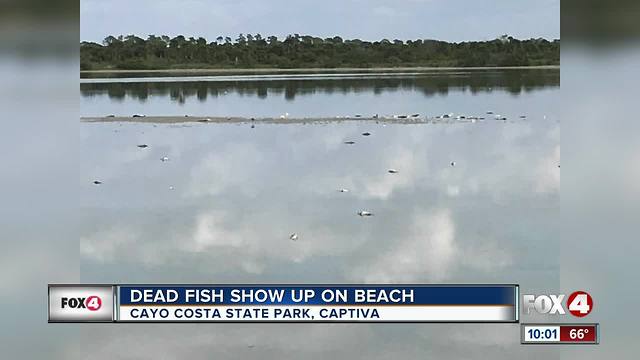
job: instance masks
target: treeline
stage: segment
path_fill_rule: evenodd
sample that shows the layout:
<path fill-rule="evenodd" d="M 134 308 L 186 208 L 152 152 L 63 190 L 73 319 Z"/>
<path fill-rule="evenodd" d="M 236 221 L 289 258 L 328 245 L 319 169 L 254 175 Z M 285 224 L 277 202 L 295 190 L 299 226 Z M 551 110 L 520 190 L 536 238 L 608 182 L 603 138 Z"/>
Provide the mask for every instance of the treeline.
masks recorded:
<path fill-rule="evenodd" d="M 372 42 L 359 40 L 344 40 L 338 36 L 326 39 L 311 36 L 289 35 L 282 40 L 274 36 L 264 38 L 259 34 L 240 34 L 234 41 L 229 37 L 219 37 L 210 43 L 203 37 L 198 38 L 179 36 L 174 37 L 150 35 L 145 39 L 132 35 L 105 38 L 102 44 L 81 41 L 80 48 L 81 70 L 112 69 L 133 70 L 195 68 L 287 68 L 394 67 L 414 66 L 437 67 L 514 66 L 558 65 L 560 60 L 560 40 L 539 39 L 519 40 L 506 35 L 491 41 L 481 41 L 454 43 L 434 40 L 384 40 Z"/>

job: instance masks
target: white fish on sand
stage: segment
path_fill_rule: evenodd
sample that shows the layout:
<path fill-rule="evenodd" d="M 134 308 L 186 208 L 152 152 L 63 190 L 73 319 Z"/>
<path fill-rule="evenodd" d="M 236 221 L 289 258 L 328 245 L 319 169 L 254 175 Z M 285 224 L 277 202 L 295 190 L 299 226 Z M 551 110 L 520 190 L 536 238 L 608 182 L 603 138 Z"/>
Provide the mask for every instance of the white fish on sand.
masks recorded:
<path fill-rule="evenodd" d="M 372 213 L 368 211 L 363 210 L 358 212 L 358 215 L 362 217 L 369 216 L 373 216 L 373 213 Z"/>
<path fill-rule="evenodd" d="M 298 235 L 297 233 L 293 233 L 289 236 L 290 240 L 295 241 L 297 241 L 299 236 Z"/>
<path fill-rule="evenodd" d="M 343 189 L 339 189 L 338 192 L 345 193 L 349 192 L 349 189 L 341 188 Z"/>
<path fill-rule="evenodd" d="M 162 157 L 160 160 L 163 162 L 169 161 L 169 158 L 166 156 Z"/>

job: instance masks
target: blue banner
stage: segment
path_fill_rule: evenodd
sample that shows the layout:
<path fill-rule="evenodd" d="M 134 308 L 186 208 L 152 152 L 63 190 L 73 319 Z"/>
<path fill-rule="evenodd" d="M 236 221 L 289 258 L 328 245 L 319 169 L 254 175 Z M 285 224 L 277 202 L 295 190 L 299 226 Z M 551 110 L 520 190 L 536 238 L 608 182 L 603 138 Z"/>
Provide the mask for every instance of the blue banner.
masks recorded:
<path fill-rule="evenodd" d="M 118 286 L 119 305 L 295 305 L 421 305 L 425 306 L 446 305 L 495 305 L 516 306 L 517 298 L 517 285 L 402 285 L 398 286 L 388 285 L 318 285 L 140 285 L 130 286 Z"/>

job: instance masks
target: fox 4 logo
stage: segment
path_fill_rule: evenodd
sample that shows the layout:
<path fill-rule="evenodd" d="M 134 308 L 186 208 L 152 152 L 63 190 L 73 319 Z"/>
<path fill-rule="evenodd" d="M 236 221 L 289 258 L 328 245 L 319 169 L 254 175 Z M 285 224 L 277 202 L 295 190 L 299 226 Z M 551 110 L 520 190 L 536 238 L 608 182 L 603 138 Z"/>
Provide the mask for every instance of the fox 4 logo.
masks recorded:
<path fill-rule="evenodd" d="M 102 301 L 100 297 L 94 295 L 86 297 L 71 297 L 73 298 L 66 297 L 62 297 L 61 302 L 61 308 L 83 309 L 87 309 L 91 311 L 96 311 L 100 309 L 102 305 Z"/>
<path fill-rule="evenodd" d="M 523 310 L 529 315 L 533 310 L 540 314 L 561 315 L 565 315 L 566 313 L 564 305 L 565 303 L 569 312 L 576 317 L 585 317 L 593 310 L 593 299 L 587 292 L 581 291 L 576 291 L 569 295 L 566 302 L 564 302 L 565 296 L 564 294 L 558 295 L 553 294 L 545 295 L 523 295 Z"/>

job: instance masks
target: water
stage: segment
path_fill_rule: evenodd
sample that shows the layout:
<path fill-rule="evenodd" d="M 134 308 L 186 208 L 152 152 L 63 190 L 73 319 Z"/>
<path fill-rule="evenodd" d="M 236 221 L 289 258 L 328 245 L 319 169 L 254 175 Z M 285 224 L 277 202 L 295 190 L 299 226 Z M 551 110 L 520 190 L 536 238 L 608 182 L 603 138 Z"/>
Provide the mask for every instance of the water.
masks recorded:
<path fill-rule="evenodd" d="M 413 125 L 352 121 L 321 124 L 214 124 L 82 123 L 81 202 L 82 212 L 80 250 L 82 282 L 326 283 L 398 282 L 415 283 L 518 283 L 528 290 L 549 289 L 559 284 L 557 250 L 559 246 L 558 232 L 560 159 L 558 105 L 559 85 L 558 70 L 527 72 L 491 72 L 309 79 L 187 81 L 182 77 L 169 82 L 89 83 L 81 84 L 81 115 L 88 116 L 115 114 L 269 116 L 286 112 L 302 117 L 364 113 L 400 113 L 484 115 L 488 109 L 507 116 L 509 120 Z M 407 325 L 314 325 L 296 327 L 276 325 L 214 325 L 203 327 L 182 326 L 157 328 L 138 326 L 100 329 L 101 334 L 117 338 L 119 333 L 141 341 L 150 332 L 159 337 L 178 338 L 195 346 L 217 346 L 228 351 L 247 351 L 248 342 L 263 350 L 275 346 L 274 357 L 283 349 L 310 350 L 301 334 L 313 334 L 319 348 L 346 356 L 352 340 L 375 353 L 391 343 L 417 350 L 402 353 L 408 356 L 454 354 L 480 349 L 492 358 L 547 355 L 554 350 L 519 346 L 518 325 L 485 326 Z M 372 211 L 373 217 L 358 217 L 359 210 Z M 295 243 L 288 238 L 294 232 L 300 236 Z M 146 150 L 135 146 L 148 143 Z M 389 175 L 390 168 L 400 171 Z"/>
<path fill-rule="evenodd" d="M 439 114 L 453 112 L 484 112 L 488 110 L 511 111 L 516 117 L 522 110 L 535 110 L 534 105 L 524 109 L 517 100 L 559 89 L 559 70 L 511 70 L 505 71 L 487 70 L 483 71 L 447 71 L 417 74 L 350 74 L 346 75 L 326 74 L 246 76 L 199 77 L 99 79 L 84 79 L 80 86 L 81 92 L 81 115 L 86 116 L 104 116 L 110 114 L 128 116 L 134 113 L 143 113 L 149 115 L 179 115 L 266 117 L 276 117 L 287 112 L 295 117 L 332 116 L 408 113 Z"/>

